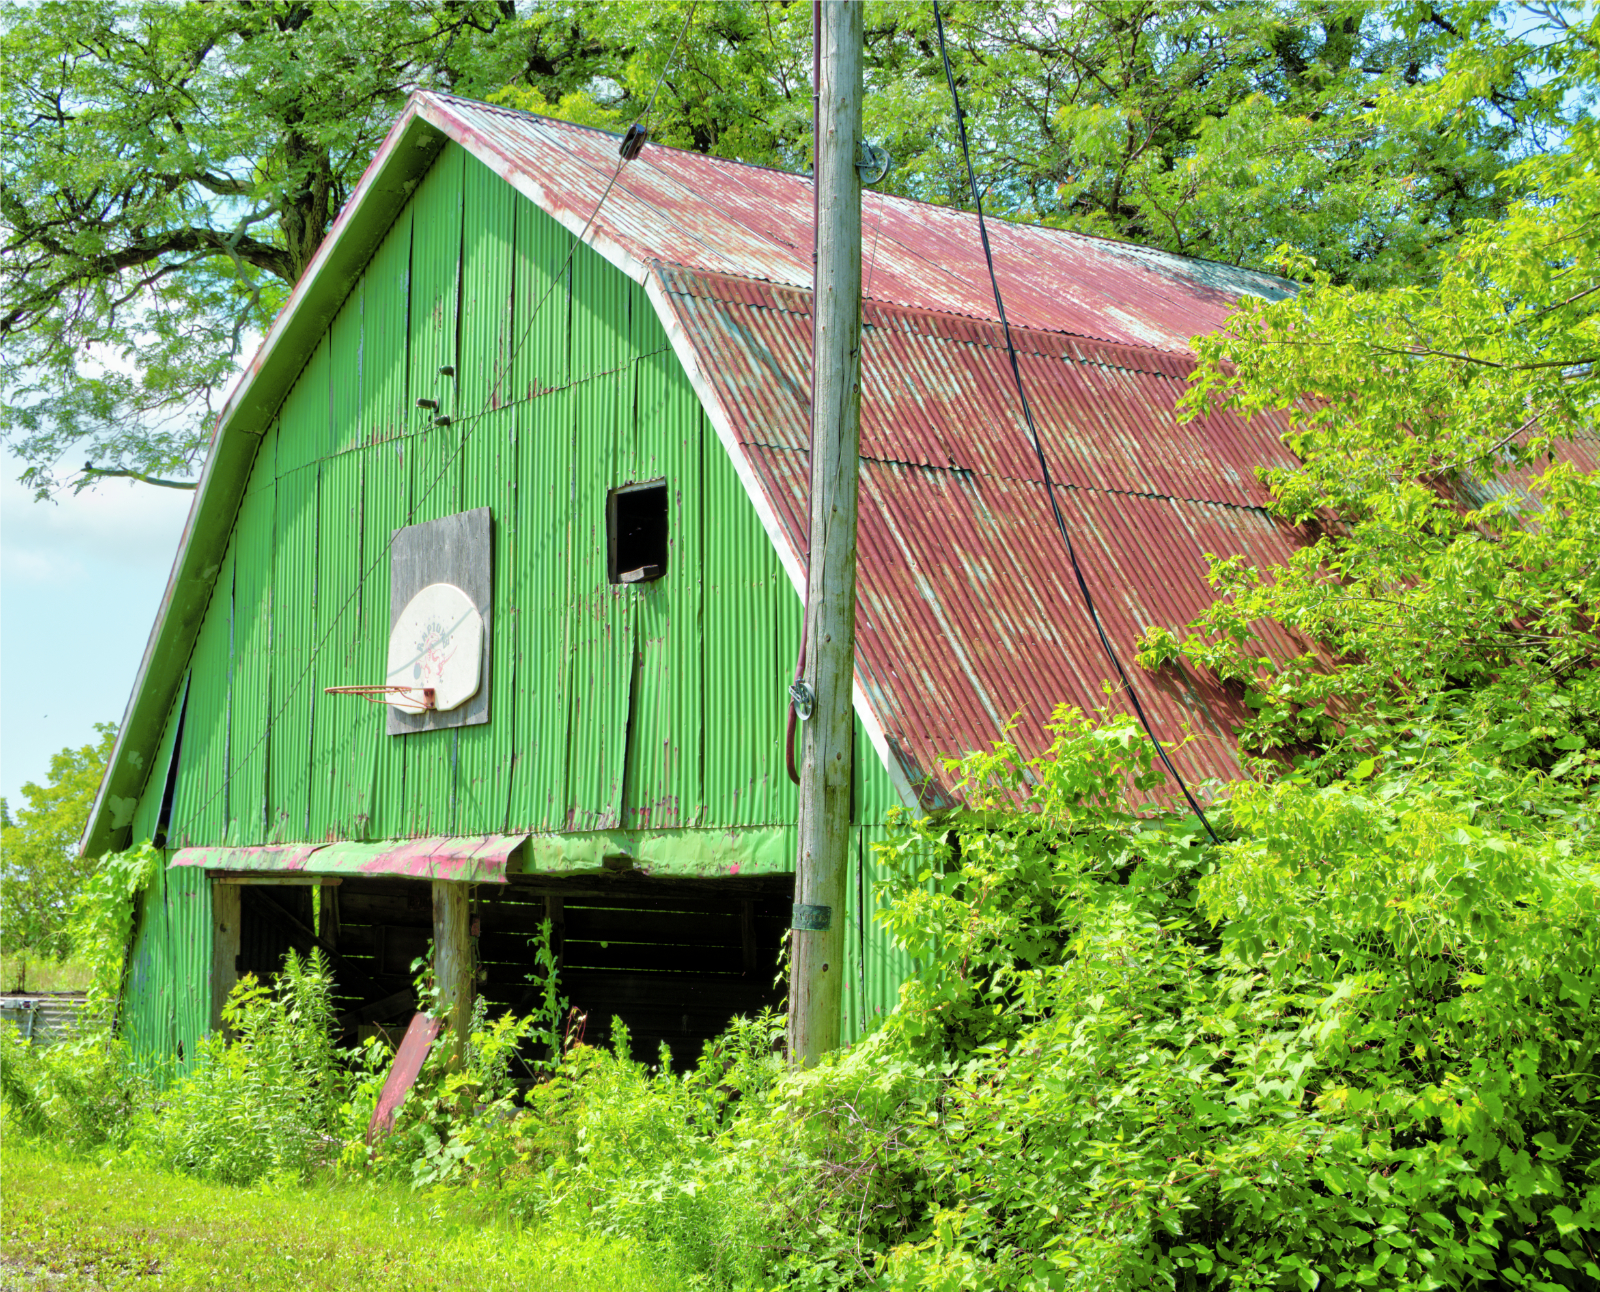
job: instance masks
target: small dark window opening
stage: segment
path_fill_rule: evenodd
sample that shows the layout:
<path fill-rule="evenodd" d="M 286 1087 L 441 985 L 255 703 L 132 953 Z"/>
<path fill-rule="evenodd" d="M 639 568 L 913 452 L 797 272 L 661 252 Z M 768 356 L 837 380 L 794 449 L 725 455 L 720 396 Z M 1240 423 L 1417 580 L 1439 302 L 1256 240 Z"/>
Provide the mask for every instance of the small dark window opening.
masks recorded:
<path fill-rule="evenodd" d="M 666 480 L 615 488 L 608 498 L 609 579 L 611 583 L 634 584 L 658 579 L 666 573 L 668 542 L 668 493 Z"/>

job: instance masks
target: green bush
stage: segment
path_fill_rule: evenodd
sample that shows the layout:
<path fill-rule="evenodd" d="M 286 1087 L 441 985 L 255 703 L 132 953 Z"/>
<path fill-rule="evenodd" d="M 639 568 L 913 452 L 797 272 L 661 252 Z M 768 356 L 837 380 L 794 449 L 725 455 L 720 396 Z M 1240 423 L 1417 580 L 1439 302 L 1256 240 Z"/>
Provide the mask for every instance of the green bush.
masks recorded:
<path fill-rule="evenodd" d="M 130 1151 L 155 1165 L 223 1183 L 246 1184 L 270 1177 L 306 1178 L 338 1156 L 339 1141 L 333 1133 L 349 1080 L 343 1057 L 331 1042 L 334 1019 L 331 976 L 318 951 L 306 960 L 291 952 L 272 988 L 247 975 L 238 982 L 223 1013 L 227 1032 L 204 1039 L 191 1072 L 172 1083 L 138 1113 L 130 1133 Z"/>
<path fill-rule="evenodd" d="M 1547 813 L 1538 777 L 1445 759 L 1427 738 L 1324 785 L 1315 775 L 1240 789 L 1216 811 L 1229 841 L 1202 845 L 1196 822 L 1137 818 L 1123 806 L 1126 790 L 1151 783 L 1148 746 L 1127 720 L 1100 724 L 1064 712 L 1048 756 L 1024 763 L 1008 745 L 962 761 L 968 806 L 935 822 L 900 819 L 884 854 L 896 872 L 884 921 L 922 967 L 881 1029 L 807 1072 L 786 1072 L 745 1026 L 682 1078 L 616 1054 L 581 1052 L 517 1116 L 519 1187 L 535 1206 L 665 1246 L 714 1284 L 970 1289 L 1587 1288 L 1600 1281 L 1600 1024 L 1593 1005 L 1600 982 L 1600 893 L 1593 834 L 1562 790 Z"/>
<path fill-rule="evenodd" d="M 80 1036 L 48 1047 L 35 1046 L 22 1039 L 13 1025 L 0 1025 L 0 1105 L 4 1108 L 7 1132 L 20 1132 L 25 1138 L 44 1141 L 72 1152 L 85 1152 L 125 1142 L 130 1116 L 149 1096 L 149 1078 L 126 1062 L 119 1043 L 104 1033 Z"/>

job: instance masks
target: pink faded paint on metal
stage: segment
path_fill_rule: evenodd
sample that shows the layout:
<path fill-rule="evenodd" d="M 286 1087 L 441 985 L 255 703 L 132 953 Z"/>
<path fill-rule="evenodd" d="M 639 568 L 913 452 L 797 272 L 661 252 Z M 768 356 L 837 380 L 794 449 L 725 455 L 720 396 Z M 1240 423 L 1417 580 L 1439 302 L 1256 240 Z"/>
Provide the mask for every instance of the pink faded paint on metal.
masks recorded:
<path fill-rule="evenodd" d="M 182 849 L 175 854 L 170 867 L 199 867 L 245 871 L 297 872 L 305 870 L 308 861 L 319 849 L 319 845 L 305 844 L 278 846 L 226 847 L 194 847 Z"/>
<path fill-rule="evenodd" d="M 527 838 L 526 834 L 459 837 L 436 836 L 380 843 L 343 842 L 253 847 L 199 847 L 180 850 L 170 865 L 203 867 L 214 870 L 386 875 L 480 883 L 507 883 L 506 872 L 512 856 Z"/>
<path fill-rule="evenodd" d="M 951 786 L 940 759 L 988 744 L 1014 719 L 1022 748 L 1036 752 L 1048 742 L 1045 726 L 1057 705 L 1128 707 L 1102 690 L 1112 673 L 1085 614 L 1052 518 L 1038 463 L 1020 417 L 999 329 L 986 322 L 874 304 L 867 307 L 863 346 L 863 413 L 857 679 L 882 723 L 893 755 L 930 808 L 948 801 Z M 1108 634 L 1126 660 L 1148 626 L 1179 631 L 1214 599 L 1205 576 L 1208 555 L 1241 556 L 1255 566 L 1284 561 L 1314 536 L 1272 519 L 1253 468 L 1294 463 L 1280 441 L 1282 418 L 1216 415 L 1180 424 L 1174 409 L 1194 361 L 1147 349 L 1021 329 L 1015 334 L 1021 366 L 1065 517 Z M 794 552 L 804 557 L 807 521 L 806 384 L 809 324 L 803 293 L 746 293 L 723 278 L 674 268 L 660 271 L 673 309 Z M 1170 666 L 1136 681 L 1159 733 L 1182 744 L 1173 759 L 1191 782 L 1241 776 L 1232 730 L 1248 716 L 1236 690 Z M 1306 648 L 1276 624 L 1261 624 L 1264 648 L 1283 658 Z"/>
<path fill-rule="evenodd" d="M 365 1142 L 370 1146 L 378 1135 L 392 1132 L 394 1114 L 416 1079 L 431 1047 L 441 1031 L 442 1020 L 421 1012 L 415 1014 L 400 1045 L 369 1123 Z"/>
<path fill-rule="evenodd" d="M 427 837 L 398 843 L 358 866 L 359 872 L 369 874 L 406 875 L 429 879 L 503 882 L 509 856 L 522 842 L 525 836 L 491 836 L 469 838 Z"/>
<path fill-rule="evenodd" d="M 810 178 L 651 144 L 623 169 L 589 233 L 590 242 L 631 264 L 637 277 L 652 263 L 809 288 L 813 245 Z M 1190 337 L 1220 328 L 1241 293 L 1281 299 L 1292 285 L 1273 276 L 1054 229 L 994 220 L 989 226 L 1008 314 L 1014 323 L 1031 328 L 1187 354 Z M 456 139 L 571 229 L 584 227 L 617 167 L 617 135 L 442 94 L 419 93 L 407 108 Z M 923 311 L 994 320 L 996 315 L 972 213 L 872 193 L 863 203 L 864 277 L 871 299 Z"/>

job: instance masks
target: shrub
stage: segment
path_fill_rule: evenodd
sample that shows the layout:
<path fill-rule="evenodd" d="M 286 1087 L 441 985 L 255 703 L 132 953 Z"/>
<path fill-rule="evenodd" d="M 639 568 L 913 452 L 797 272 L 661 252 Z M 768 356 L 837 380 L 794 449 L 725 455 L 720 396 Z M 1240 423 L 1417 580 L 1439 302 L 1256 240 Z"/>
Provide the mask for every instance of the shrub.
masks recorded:
<path fill-rule="evenodd" d="M 318 952 L 304 960 L 291 951 L 272 988 L 247 975 L 235 986 L 223 1015 L 228 1035 L 212 1035 L 202 1042 L 194 1068 L 139 1113 L 131 1134 L 132 1150 L 162 1167 L 225 1183 L 246 1184 L 271 1176 L 305 1177 L 337 1155 L 336 1118 L 348 1085 L 347 1070 L 331 1040 L 334 1018 L 329 971 Z"/>

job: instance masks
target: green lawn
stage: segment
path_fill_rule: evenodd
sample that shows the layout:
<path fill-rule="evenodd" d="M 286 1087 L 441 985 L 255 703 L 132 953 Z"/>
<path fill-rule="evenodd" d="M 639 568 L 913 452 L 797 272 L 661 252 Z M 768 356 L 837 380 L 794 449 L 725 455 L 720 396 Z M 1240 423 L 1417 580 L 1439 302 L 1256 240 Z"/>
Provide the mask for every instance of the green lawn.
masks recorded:
<path fill-rule="evenodd" d="M 684 1288 L 689 1280 L 676 1276 L 659 1253 L 593 1235 L 518 1228 L 462 1194 L 433 1201 L 396 1187 L 342 1184 L 242 1190 L 119 1165 L 108 1167 L 42 1155 L 10 1137 L 0 1158 L 0 1292 L 37 1288 L 68 1292 L 126 1289 L 150 1292 L 184 1289 L 352 1289 L 371 1290 L 516 1289 L 520 1292 L 626 1292 Z"/>
<path fill-rule="evenodd" d="M 28 952 L 15 952 L 0 955 L 0 992 L 62 992 L 86 990 L 92 978 L 92 966 L 86 958 L 58 961 L 40 957 Z"/>

